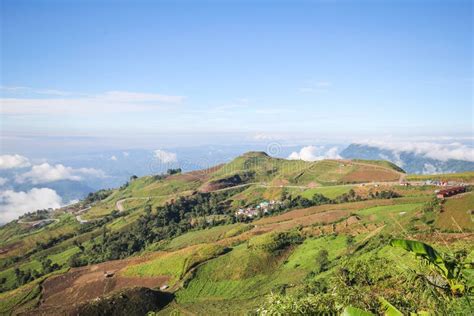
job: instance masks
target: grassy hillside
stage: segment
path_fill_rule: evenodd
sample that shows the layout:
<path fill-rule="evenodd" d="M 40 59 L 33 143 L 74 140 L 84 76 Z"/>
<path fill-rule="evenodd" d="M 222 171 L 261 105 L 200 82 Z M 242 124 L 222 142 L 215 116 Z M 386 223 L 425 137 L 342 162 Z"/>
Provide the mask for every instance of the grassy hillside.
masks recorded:
<path fill-rule="evenodd" d="M 202 262 L 218 256 L 224 252 L 224 248 L 221 246 L 208 244 L 206 245 L 192 246 L 184 249 L 169 253 L 164 253 L 153 260 L 128 266 L 122 273 L 124 276 L 131 277 L 142 277 L 165 276 L 169 276 L 171 284 L 183 278 L 188 271 Z"/>
<path fill-rule="evenodd" d="M 470 172 L 456 173 L 443 174 L 425 175 L 409 175 L 405 178 L 410 181 L 425 181 L 429 180 L 446 181 L 456 181 L 472 183 L 474 182 L 474 171 Z"/>
<path fill-rule="evenodd" d="M 356 159 L 352 159 L 353 162 L 357 162 L 371 164 L 377 165 L 389 168 L 395 170 L 399 172 L 405 173 L 405 171 L 401 168 L 395 164 L 389 161 L 383 160 L 374 160 Z"/>
<path fill-rule="evenodd" d="M 165 315 L 173 313 L 190 314 L 244 314 L 277 305 L 272 299 L 299 304 L 319 311 L 340 313 L 344 307 L 351 305 L 378 313 L 382 311 L 375 294 L 381 295 L 405 313 L 428 310 L 464 312 L 466 307 L 463 294 L 446 299 L 449 292 L 438 293 L 434 288 L 435 298 L 426 298 L 426 284 L 414 283 L 414 270 L 423 275 L 434 275 L 425 264 L 421 271 L 418 259 L 407 251 L 389 246 L 392 237 L 421 240 L 444 252 L 446 257 L 460 258 L 473 252 L 473 222 L 474 196 L 472 192 L 451 197 L 442 202 L 435 199 L 436 187 L 427 185 L 402 186 L 397 184 L 404 171 L 392 164 L 380 161 L 348 161 L 328 160 L 313 162 L 277 159 L 260 152 L 251 152 L 238 157 L 229 163 L 206 170 L 182 174 L 151 176 L 133 179 L 122 187 L 50 214 L 52 220 L 41 227 L 35 227 L 28 220 L 10 223 L 0 228 L 0 313 L 7 314 L 22 312 L 39 313 L 66 312 L 76 303 L 87 309 L 87 304 L 102 295 L 110 296 L 136 286 L 155 289 L 164 286 L 174 300 L 156 313 Z M 266 213 L 260 210 L 252 218 L 235 214 L 239 208 L 255 209 L 262 201 L 279 201 Z M 472 175 L 447 175 L 450 179 L 467 181 Z M 420 176 L 406 176 L 407 180 L 428 179 Z M 79 222 L 76 216 L 89 222 Z"/>
<path fill-rule="evenodd" d="M 253 182 L 271 182 L 275 184 L 307 184 L 311 183 L 316 184 L 323 185 L 377 181 L 397 181 L 400 177 L 400 169 L 396 166 L 389 163 L 375 162 L 370 163 L 366 162 L 327 160 L 312 162 L 307 162 L 299 160 L 289 160 L 273 158 L 264 153 L 258 152 L 250 152 L 235 159 L 212 174 L 210 183 L 216 185 L 224 179 L 231 179 L 234 175 L 238 175 L 240 179 L 233 184 L 239 184 Z"/>
<path fill-rule="evenodd" d="M 442 230 L 455 231 L 455 232 L 474 231 L 474 192 L 470 192 L 461 195 L 449 198 L 444 203 L 440 213 L 436 220 L 436 226 Z"/>

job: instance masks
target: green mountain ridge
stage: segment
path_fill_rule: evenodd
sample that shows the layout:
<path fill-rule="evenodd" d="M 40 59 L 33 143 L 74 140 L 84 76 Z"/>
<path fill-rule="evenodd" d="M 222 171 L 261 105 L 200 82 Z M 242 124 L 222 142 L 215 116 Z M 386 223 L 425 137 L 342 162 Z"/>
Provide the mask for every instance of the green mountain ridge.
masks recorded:
<path fill-rule="evenodd" d="M 390 163 L 379 161 L 326 160 L 313 162 L 272 158 L 264 152 L 249 152 L 226 164 L 194 172 L 133 178 L 121 188 L 99 192 L 74 206 L 55 211 L 44 225 L 15 221 L 0 228 L 0 301 L 0 314 L 67 314 L 79 309 L 83 311 L 113 307 L 113 300 L 120 300 L 121 306 L 127 306 L 128 289 L 135 287 L 167 292 L 167 302 L 145 302 L 159 315 L 182 314 L 211 315 L 256 313 L 298 314 L 341 313 L 345 307 L 351 306 L 381 314 L 384 308 L 377 303 L 379 295 L 404 313 L 427 310 L 466 313 L 468 306 L 465 294 L 472 290 L 467 284 L 462 293 L 447 299 L 450 290 L 433 289 L 433 297 L 426 297 L 426 284 L 412 282 L 414 269 L 418 274 L 434 275 L 425 267 L 420 270 L 418 259 L 406 251 L 389 245 L 392 238 L 421 240 L 435 246 L 439 252 L 467 263 L 473 258 L 472 235 L 474 227 L 469 211 L 474 207 L 473 193 L 469 192 L 440 201 L 435 200 L 435 186 L 421 185 L 403 186 L 398 182 L 406 178 L 403 170 Z M 236 213 L 240 209 L 251 210 L 250 215 Z M 466 174 L 462 178 L 472 182 L 473 177 Z M 103 304 L 95 299 L 106 295 Z M 137 302 L 130 295 L 130 307 Z"/>

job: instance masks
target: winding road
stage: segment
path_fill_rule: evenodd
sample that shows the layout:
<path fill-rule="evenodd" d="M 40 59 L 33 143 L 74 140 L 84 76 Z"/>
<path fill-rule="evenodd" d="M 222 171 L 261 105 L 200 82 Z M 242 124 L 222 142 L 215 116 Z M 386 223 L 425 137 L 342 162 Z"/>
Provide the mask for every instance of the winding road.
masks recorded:
<path fill-rule="evenodd" d="M 224 188 L 211 191 L 212 192 L 222 192 L 236 189 L 244 187 L 248 187 L 254 185 L 264 188 L 292 188 L 305 190 L 308 189 L 317 188 L 317 186 L 303 185 L 270 185 L 266 183 L 258 182 L 252 182 Z M 130 197 L 121 199 L 117 201 L 115 205 L 116 209 L 120 212 L 125 212 L 124 202 L 128 201 L 137 200 L 149 200 L 155 198 L 170 197 L 171 193 L 166 195 L 159 195 L 144 197 Z M 390 185 L 398 185 L 404 178 L 405 174 L 401 173 L 400 181 L 382 182 L 378 182 L 378 183 Z M 340 186 L 368 185 L 376 183 L 374 182 L 365 182 L 363 183 L 351 184 L 347 184 L 337 185 Z M 76 219 L 82 224 L 90 221 L 82 219 L 80 215 L 76 215 Z M 77 212 L 76 214 L 85 212 L 92 207 L 89 207 L 84 209 Z"/>
<path fill-rule="evenodd" d="M 266 188 L 292 188 L 305 190 L 308 189 L 319 188 L 316 186 L 311 186 L 307 185 L 303 186 L 293 185 L 270 185 L 266 183 L 256 182 L 251 183 L 247 183 L 229 187 L 224 188 L 211 191 L 209 192 L 222 192 L 239 188 L 255 185 L 259 187 Z M 156 195 L 158 196 L 138 197 L 130 197 L 122 199 L 117 201 L 115 207 L 120 212 L 126 211 L 123 205 L 124 202 L 134 200 L 148 200 L 153 198 L 168 197 L 171 195 Z M 348 184 L 336 185 L 338 186 L 346 186 L 363 185 L 367 185 L 375 183 L 373 182 L 367 182 L 363 183 L 352 184 Z M 379 182 L 384 184 L 395 185 L 399 184 L 399 182 Z"/>
<path fill-rule="evenodd" d="M 45 222 L 49 222 L 46 224 L 48 224 L 54 221 L 59 222 L 60 220 L 56 218 L 49 218 L 40 220 L 32 221 L 25 221 L 22 219 L 18 220 L 18 223 L 21 224 L 29 224 L 33 226 L 35 226 L 39 224 Z"/>

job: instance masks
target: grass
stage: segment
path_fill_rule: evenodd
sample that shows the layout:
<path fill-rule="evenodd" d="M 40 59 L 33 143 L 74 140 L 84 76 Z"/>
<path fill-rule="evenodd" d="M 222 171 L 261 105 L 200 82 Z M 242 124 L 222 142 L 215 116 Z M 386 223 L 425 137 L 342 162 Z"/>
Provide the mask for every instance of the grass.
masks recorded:
<path fill-rule="evenodd" d="M 208 229 L 193 231 L 188 232 L 171 240 L 171 242 L 167 245 L 166 249 L 170 250 L 174 250 L 198 244 L 215 242 L 221 239 L 235 236 L 240 234 L 247 230 L 251 225 L 239 224 L 233 224 L 231 225 L 225 225 L 213 227 Z"/>
<path fill-rule="evenodd" d="M 441 229 L 461 232 L 466 231 L 474 231 L 474 226 L 473 217 L 470 213 L 470 211 L 474 210 L 474 192 L 470 192 L 465 194 L 448 198 L 443 205 L 443 210 L 438 216 L 435 222 L 436 227 Z"/>
<path fill-rule="evenodd" d="M 48 277 L 66 272 L 68 270 L 62 269 L 64 270 L 59 270 L 44 276 L 33 281 L 14 290 L 4 293 L 0 293 L 0 315 L 21 314 L 21 312 L 25 312 L 35 307 L 39 301 L 41 297 L 41 289 L 40 284 Z"/>
<path fill-rule="evenodd" d="M 347 236 L 343 235 L 339 235 L 337 236 L 326 236 L 318 238 L 307 238 L 302 244 L 298 246 L 288 259 L 284 266 L 285 269 L 302 269 L 308 271 L 308 272 L 314 269 L 316 262 L 316 256 L 319 251 L 324 249 L 328 251 L 329 255 L 329 260 L 333 260 L 344 252 L 347 246 Z"/>
<path fill-rule="evenodd" d="M 197 189 L 202 183 L 196 178 L 183 178 L 178 175 L 157 181 L 153 176 L 148 176 L 142 177 L 130 182 L 129 185 L 116 191 L 104 200 L 93 206 L 87 213 L 83 215 L 83 218 L 88 220 L 102 217 L 111 213 L 112 211 L 117 209 L 116 204 L 120 200 L 132 197 L 139 199 L 129 200 L 122 203 L 125 209 L 144 206 L 150 197 L 152 207 L 160 205 L 171 198 L 188 194 L 192 191 Z"/>
<path fill-rule="evenodd" d="M 273 158 L 263 153 L 253 152 L 238 157 L 220 169 L 211 176 L 212 181 L 224 179 L 236 174 L 242 174 L 249 171 L 252 172 L 251 178 L 246 182 L 266 182 L 279 180 L 291 184 L 301 184 L 318 183 L 324 185 L 329 185 L 340 184 L 346 182 L 353 182 L 398 180 L 399 174 L 396 167 L 389 164 L 382 164 L 379 162 L 371 163 L 367 161 L 363 163 L 353 162 L 342 162 L 335 160 L 326 160 L 314 162 L 307 162 L 299 160 L 288 160 Z M 363 173 L 367 171 L 370 175 L 366 180 Z M 381 175 L 382 179 L 377 179 L 377 174 Z"/>
<path fill-rule="evenodd" d="M 420 208 L 424 203 L 407 203 L 405 204 L 378 206 L 372 207 L 360 210 L 355 212 L 356 214 L 360 215 L 364 218 L 366 218 L 372 222 L 378 222 L 382 221 L 387 222 L 387 220 L 402 216 L 407 216 L 407 213 L 410 213 Z"/>
<path fill-rule="evenodd" d="M 160 249 L 168 250 L 145 257 L 147 261 L 131 264 L 122 272 L 125 276 L 138 277 L 170 276 L 170 285 L 182 280 L 184 288 L 176 293 L 178 305 L 194 313 L 203 314 L 215 312 L 248 310 L 262 299 L 263 295 L 287 285 L 297 287 L 314 268 L 317 254 L 322 249 L 329 250 L 329 259 L 335 267 L 347 249 L 347 236 L 342 234 L 306 239 L 301 245 L 293 245 L 278 251 L 264 251 L 262 247 L 254 247 L 271 241 L 269 231 L 284 231 L 301 226 L 335 223 L 354 212 L 362 218 L 362 223 L 386 223 L 396 219 L 403 224 L 416 214 L 421 205 L 433 195 L 432 187 L 397 187 L 392 188 L 403 194 L 403 198 L 388 200 L 376 200 L 321 206 L 291 211 L 257 220 L 250 225 L 241 223 L 188 232 L 178 237 L 160 244 Z M 400 176 L 394 167 L 380 162 L 361 161 L 348 163 L 330 160 L 315 162 L 289 161 L 271 158 L 263 154 L 254 153 L 239 157 L 229 165 L 209 175 L 211 181 L 248 170 L 255 172 L 247 182 L 263 182 L 276 187 L 264 187 L 258 184 L 253 184 L 228 199 L 236 206 L 242 201 L 247 205 L 257 204 L 263 200 L 279 199 L 284 185 L 295 186 L 287 189 L 291 194 L 299 194 L 310 199 L 316 192 L 334 198 L 348 192 L 352 188 L 360 191 L 363 186 L 337 185 L 346 182 L 359 182 L 381 175 L 388 178 Z M 119 200 L 130 197 L 143 198 L 125 201 L 123 205 L 130 213 L 107 224 L 107 228 L 113 231 L 124 230 L 141 215 L 145 204 L 149 204 L 154 208 L 175 197 L 189 194 L 201 186 L 204 180 L 183 175 L 177 175 L 158 181 L 151 177 L 144 177 L 133 181 L 123 189 L 117 190 L 106 199 L 96 204 L 84 218 L 101 217 L 111 212 Z M 18 243 L 19 247 L 7 255 L 21 255 L 36 247 L 36 241 L 45 242 L 50 238 L 78 232 L 79 225 L 71 214 L 62 214 L 59 223 L 53 223 L 40 229 L 30 229 L 23 225 L 12 223 L 0 228 L 0 242 L 1 246 Z M 471 216 L 466 212 L 474 207 L 474 195 L 471 193 L 446 199 L 444 210 L 436 219 L 435 226 L 447 230 L 459 230 L 453 219 L 465 230 L 473 229 Z M 69 258 L 80 250 L 71 243 L 78 238 L 87 247 L 91 238 L 101 232 L 98 228 L 90 232 L 76 236 L 35 254 L 16 264 L 22 269 L 41 269 L 40 259 L 46 257 L 61 265 L 66 265 Z M 37 302 L 39 279 L 25 286 L 0 295 L 0 314 L 16 306 L 26 307 Z M 377 254 L 395 261 L 407 256 L 395 252 L 389 246 L 354 256 L 361 257 Z M 236 236 L 238 240 L 250 238 L 249 242 L 240 244 L 229 251 L 219 244 L 227 243 L 225 239 Z M 474 179 L 474 172 L 454 175 L 429 176 L 424 178 L 448 177 L 442 179 Z M 15 281 L 14 268 L 10 266 L 0 272 L 0 277 L 6 277 L 8 285 Z M 311 189 L 306 189 L 306 185 L 311 183 L 322 185 Z M 387 225 L 384 232 L 390 228 L 394 231 L 395 226 Z M 324 219 L 323 213 L 334 218 Z"/>
<path fill-rule="evenodd" d="M 395 164 L 389 161 L 383 160 L 372 160 L 356 159 L 351 160 L 354 162 L 359 162 L 367 164 L 371 164 L 380 166 L 392 169 L 399 172 L 405 172 L 404 170 Z"/>
<path fill-rule="evenodd" d="M 6 281 L 3 286 L 6 288 L 12 288 L 16 281 L 15 269 L 16 267 L 10 267 L 10 268 L 0 271 L 0 279 L 5 277 Z M 41 270 L 42 268 L 41 263 L 37 260 L 31 260 L 17 267 L 19 268 L 24 271 L 29 269 L 30 270 Z"/>
<path fill-rule="evenodd" d="M 27 308 L 27 306 L 22 306 L 26 304 L 29 306 L 31 306 L 39 300 L 40 293 L 41 289 L 40 290 L 39 282 L 33 282 L 29 284 L 21 287 L 12 291 L 0 294 L 0 315 L 8 315 L 12 314 L 14 310 L 17 311 L 21 308 Z"/>
<path fill-rule="evenodd" d="M 1 227 L 0 228 L 0 246 L 4 246 L 9 244 L 22 238 L 20 237 L 22 236 L 27 236 L 32 233 L 32 229 L 27 226 L 28 225 L 19 224 L 16 222 L 11 222 Z"/>
<path fill-rule="evenodd" d="M 266 189 L 262 187 L 252 186 L 237 194 L 232 197 L 233 206 L 236 207 L 241 206 L 241 202 L 244 205 L 255 205 L 259 203 L 264 200 L 265 200 L 264 196 L 266 191 Z"/>
<path fill-rule="evenodd" d="M 474 182 L 474 171 L 469 171 L 471 172 L 455 173 L 446 174 L 428 175 L 408 175 L 405 180 L 412 181 L 424 181 L 428 180 L 449 181 L 457 181 L 470 182 Z"/>
<path fill-rule="evenodd" d="M 42 266 L 38 256 L 35 256 L 25 263 L 0 271 L 0 278 L 6 278 L 5 287 L 9 288 L 12 287 L 16 280 L 16 276 L 14 272 L 16 267 L 23 271 L 29 270 L 34 271 L 32 270 L 42 271 Z M 70 257 L 75 253 L 79 252 L 79 248 L 75 247 L 72 247 L 62 252 L 47 256 L 47 258 L 51 259 L 52 263 L 56 263 L 61 266 L 67 266 L 67 262 Z"/>
<path fill-rule="evenodd" d="M 16 236 L 11 238 L 9 243 L 14 243 L 19 242 L 20 246 L 9 252 L 7 256 L 12 256 L 23 255 L 31 249 L 35 248 L 37 246 L 37 242 L 46 242 L 52 238 L 59 237 L 63 235 L 68 235 L 74 233 L 77 229 L 80 226 L 73 216 L 69 214 L 65 214 L 60 217 L 60 222 L 53 223 L 40 229 L 31 229 L 27 232 Z"/>
<path fill-rule="evenodd" d="M 75 246 L 74 246 L 70 248 L 69 248 L 62 252 L 51 255 L 47 257 L 54 263 L 52 264 L 56 263 L 61 266 L 66 265 L 70 257 L 79 252 L 81 252 L 79 248 Z"/>
<path fill-rule="evenodd" d="M 162 254 L 156 258 L 146 262 L 132 265 L 127 267 L 122 273 L 124 276 L 135 277 L 146 277 L 167 276 L 171 277 L 171 284 L 182 278 L 191 268 L 202 262 L 210 259 L 219 255 L 224 251 L 224 247 L 216 245 L 198 245 L 176 251 Z"/>
<path fill-rule="evenodd" d="M 198 268 L 193 277 L 185 287 L 177 293 L 177 303 L 182 304 L 207 302 L 226 301 L 239 311 L 239 304 L 243 301 L 245 305 L 255 300 L 261 299 L 263 295 L 286 284 L 298 282 L 304 278 L 305 272 L 282 268 L 293 249 L 292 245 L 285 249 L 270 251 L 254 246 L 273 242 L 274 233 L 268 233 L 264 235 L 254 237 L 247 242 L 234 247 L 230 252 L 208 261 Z"/>
<path fill-rule="evenodd" d="M 314 188 L 303 191 L 300 195 L 306 198 L 311 199 L 316 193 L 321 194 L 328 198 L 333 199 L 346 193 L 350 191 L 353 187 L 353 186 L 348 185 L 345 185 L 341 186 L 331 186 Z"/>
<path fill-rule="evenodd" d="M 252 299 L 243 299 L 221 300 L 212 300 L 200 302 L 184 303 L 178 303 L 174 302 L 170 304 L 164 309 L 159 311 L 156 315 L 176 315 L 174 316 L 183 315 L 245 315 L 249 314 L 249 311 L 255 311 L 261 304 L 264 298 L 259 298 Z"/>
<path fill-rule="evenodd" d="M 210 301 L 232 299 L 247 299 L 256 297 L 268 292 L 280 280 L 283 284 L 291 275 L 274 273 L 284 261 L 284 256 L 279 257 L 263 251 L 250 251 L 244 243 L 235 247 L 232 251 L 207 262 L 199 268 L 185 288 L 177 293 L 177 298 L 179 303 L 189 303 L 210 300 Z"/>
<path fill-rule="evenodd" d="M 240 235 L 245 232 L 252 229 L 253 227 L 253 225 L 244 225 L 240 224 L 235 227 L 230 229 L 225 233 L 224 237 L 227 238 L 234 237 Z"/>

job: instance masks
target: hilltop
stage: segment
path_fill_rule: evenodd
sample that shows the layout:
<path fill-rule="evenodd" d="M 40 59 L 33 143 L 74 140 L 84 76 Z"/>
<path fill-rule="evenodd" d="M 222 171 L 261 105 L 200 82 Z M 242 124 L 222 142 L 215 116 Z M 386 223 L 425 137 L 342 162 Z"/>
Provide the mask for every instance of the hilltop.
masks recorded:
<path fill-rule="evenodd" d="M 350 305 L 376 312 L 382 310 L 374 293 L 382 296 L 405 313 L 410 311 L 454 309 L 461 312 L 467 305 L 460 299 L 444 301 L 445 293 L 436 298 L 426 300 L 420 284 L 410 283 L 412 270 L 418 269 L 418 260 L 408 252 L 390 245 L 392 237 L 420 240 L 433 245 L 448 256 L 461 251 L 456 257 L 471 261 L 474 226 L 471 215 L 474 204 L 473 195 L 468 185 L 463 193 L 439 202 L 435 196 L 436 185 L 421 182 L 429 179 L 412 177 L 391 162 L 364 160 L 326 160 L 311 162 L 274 158 L 263 152 L 248 152 L 225 164 L 187 173 L 172 170 L 167 174 L 133 178 L 118 189 L 98 191 L 79 203 L 47 214 L 34 214 L 0 228 L 0 313 L 63 314 L 81 310 L 113 309 L 113 302 L 120 300 L 120 307 L 138 303 L 164 315 L 178 312 L 188 314 L 242 314 L 275 305 L 269 293 L 274 293 L 280 301 L 309 304 L 308 295 L 316 297 L 327 309 L 310 304 L 306 307 L 321 312 L 338 312 Z M 474 172 L 451 177 L 452 185 L 473 181 Z M 146 293 L 139 301 L 136 293 Z"/>

